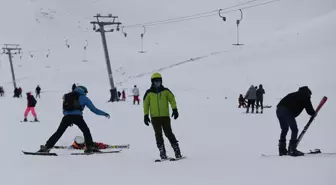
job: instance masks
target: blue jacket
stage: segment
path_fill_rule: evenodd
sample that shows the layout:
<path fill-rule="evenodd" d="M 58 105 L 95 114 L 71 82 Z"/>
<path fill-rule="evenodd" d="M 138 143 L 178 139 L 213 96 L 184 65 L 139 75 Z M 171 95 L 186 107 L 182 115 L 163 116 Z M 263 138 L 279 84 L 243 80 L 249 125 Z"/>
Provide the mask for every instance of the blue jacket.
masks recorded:
<path fill-rule="evenodd" d="M 80 94 L 79 98 L 79 102 L 82 108 L 84 109 L 86 105 L 93 113 L 104 116 L 108 115 L 107 113 L 103 111 L 98 109 L 94 106 L 92 102 L 86 95 L 84 91 L 80 88 L 76 88 L 74 91 Z M 74 110 L 76 111 L 63 111 L 63 115 L 82 115 L 83 113 L 83 112 L 79 110 Z"/>

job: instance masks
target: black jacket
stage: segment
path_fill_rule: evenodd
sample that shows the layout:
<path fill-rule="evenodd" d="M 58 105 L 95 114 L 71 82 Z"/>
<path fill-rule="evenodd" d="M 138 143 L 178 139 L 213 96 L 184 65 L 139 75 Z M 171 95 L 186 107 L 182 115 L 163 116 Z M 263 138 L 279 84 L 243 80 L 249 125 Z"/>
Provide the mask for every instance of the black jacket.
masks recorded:
<path fill-rule="evenodd" d="M 311 116 L 315 115 L 315 111 L 313 107 L 310 99 L 311 95 L 311 91 L 307 88 L 309 87 L 303 87 L 299 89 L 299 91 L 291 93 L 286 96 L 281 100 L 277 106 L 278 107 L 284 107 L 290 110 L 294 117 L 296 117 L 300 115 L 304 108 L 305 110 L 306 108 L 306 112 Z"/>
<path fill-rule="evenodd" d="M 263 95 L 265 94 L 265 90 L 263 88 L 259 88 L 259 90 L 258 88 L 256 92 L 257 100 L 262 101 L 263 99 Z"/>
<path fill-rule="evenodd" d="M 33 97 L 35 96 L 29 95 L 27 98 L 28 101 L 27 106 L 30 107 L 35 107 L 37 102 L 35 98 Z"/>

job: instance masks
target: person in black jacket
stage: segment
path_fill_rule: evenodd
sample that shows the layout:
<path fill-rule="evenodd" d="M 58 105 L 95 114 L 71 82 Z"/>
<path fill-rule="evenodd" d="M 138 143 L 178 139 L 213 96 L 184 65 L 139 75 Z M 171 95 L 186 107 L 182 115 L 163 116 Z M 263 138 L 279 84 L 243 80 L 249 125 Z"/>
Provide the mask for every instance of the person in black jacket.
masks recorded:
<path fill-rule="evenodd" d="M 300 87 L 298 91 L 289 94 L 282 99 L 277 106 L 276 114 L 279 120 L 281 129 L 281 133 L 279 143 L 279 154 L 280 156 L 284 155 L 299 156 L 305 155 L 296 149 L 297 145 L 298 129 L 297 124 L 295 118 L 300 115 L 304 108 L 310 116 L 315 116 L 315 111 L 313 107 L 310 99 L 312 94 L 311 90 L 306 86 L 302 86 L 304 87 Z M 291 131 L 291 139 L 289 143 L 288 150 L 286 148 L 286 136 L 290 127 Z"/>
<path fill-rule="evenodd" d="M 259 87 L 256 92 L 256 113 L 258 113 L 258 110 L 260 106 L 261 108 L 261 113 L 263 113 L 263 95 L 265 94 L 265 90 L 263 88 L 262 84 L 260 84 Z"/>
<path fill-rule="evenodd" d="M 36 99 L 38 96 L 40 98 L 41 89 L 39 85 L 38 85 L 35 90 L 36 95 Z"/>

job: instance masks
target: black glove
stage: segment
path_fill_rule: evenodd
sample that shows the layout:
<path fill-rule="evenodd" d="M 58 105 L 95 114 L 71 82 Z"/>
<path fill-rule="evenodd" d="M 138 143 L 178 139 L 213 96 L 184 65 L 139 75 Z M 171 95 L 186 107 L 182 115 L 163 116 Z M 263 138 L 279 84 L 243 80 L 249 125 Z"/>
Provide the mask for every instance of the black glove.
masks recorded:
<path fill-rule="evenodd" d="M 110 119 L 110 115 L 107 113 L 106 112 L 105 117 L 108 117 L 106 118 Z"/>
<path fill-rule="evenodd" d="M 151 122 L 148 115 L 145 115 L 144 117 L 144 121 L 145 125 L 149 126 L 150 121 Z"/>
<path fill-rule="evenodd" d="M 179 114 L 177 109 L 173 109 L 172 116 L 173 118 L 174 116 L 175 121 L 179 116 Z"/>

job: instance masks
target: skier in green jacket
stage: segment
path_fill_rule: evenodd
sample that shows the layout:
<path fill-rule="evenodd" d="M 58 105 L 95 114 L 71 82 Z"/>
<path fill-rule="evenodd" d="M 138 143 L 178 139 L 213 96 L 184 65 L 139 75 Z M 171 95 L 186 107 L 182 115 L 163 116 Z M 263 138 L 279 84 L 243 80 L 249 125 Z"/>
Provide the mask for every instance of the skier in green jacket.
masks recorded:
<path fill-rule="evenodd" d="M 156 142 L 158 148 L 160 152 L 161 159 L 167 159 L 167 158 L 162 131 L 163 130 L 171 145 L 175 153 L 175 158 L 180 158 L 182 157 L 178 143 L 176 138 L 172 131 L 170 118 L 169 107 L 169 103 L 172 108 L 172 116 L 175 120 L 179 116 L 175 99 L 173 93 L 162 85 L 162 76 L 158 73 L 154 73 L 151 78 L 152 83 L 151 88 L 147 90 L 145 94 L 143 99 L 144 103 L 144 122 L 148 127 L 150 122 L 152 123 L 155 132 Z M 150 121 L 149 114 L 150 113 L 151 120 Z"/>

